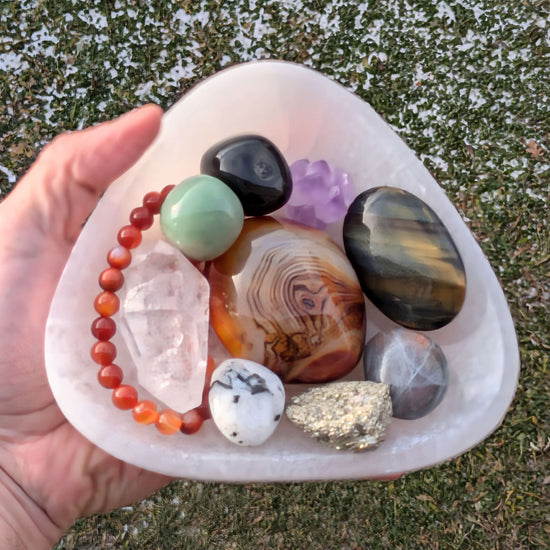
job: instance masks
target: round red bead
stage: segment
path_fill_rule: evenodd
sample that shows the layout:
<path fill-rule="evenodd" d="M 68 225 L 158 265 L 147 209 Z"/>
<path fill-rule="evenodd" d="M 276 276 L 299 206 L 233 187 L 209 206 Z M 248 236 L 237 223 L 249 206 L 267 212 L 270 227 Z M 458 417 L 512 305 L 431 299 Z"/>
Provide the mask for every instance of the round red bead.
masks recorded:
<path fill-rule="evenodd" d="M 155 424 L 158 430 L 162 433 L 166 435 L 170 435 L 176 433 L 180 429 L 182 424 L 182 420 L 181 415 L 170 409 L 166 409 L 159 414 L 159 417 Z"/>
<path fill-rule="evenodd" d="M 117 237 L 119 244 L 129 249 L 136 248 L 141 243 L 142 237 L 141 231 L 136 227 L 132 225 L 128 225 L 121 228 L 118 233 Z"/>
<path fill-rule="evenodd" d="M 163 200 L 163 198 L 159 192 L 150 192 L 145 195 L 143 201 L 143 206 L 147 208 L 152 214 L 156 214 L 160 213 L 161 208 Z"/>
<path fill-rule="evenodd" d="M 201 429 L 204 420 L 197 407 L 187 412 L 182 415 L 182 423 L 180 429 L 181 432 L 188 435 L 195 433 Z"/>
<path fill-rule="evenodd" d="M 138 397 L 137 390 L 133 386 L 127 385 L 121 385 L 113 390 L 112 399 L 115 406 L 120 409 L 127 410 L 134 408 L 138 401 Z"/>
<path fill-rule="evenodd" d="M 133 413 L 134 419 L 138 422 L 142 424 L 151 424 L 155 423 L 158 419 L 159 415 L 157 408 L 154 402 L 147 400 L 138 402 L 133 409 Z"/>
<path fill-rule="evenodd" d="M 103 366 L 110 365 L 116 356 L 116 346 L 112 342 L 108 341 L 98 341 L 92 346 L 91 353 L 91 357 L 93 361 Z"/>
<path fill-rule="evenodd" d="M 98 380 L 100 384 L 104 387 L 109 389 L 113 389 L 119 386 L 123 379 L 123 374 L 122 369 L 118 366 L 114 364 L 110 364 L 101 368 L 98 374 Z"/>
<path fill-rule="evenodd" d="M 118 290 L 123 286 L 124 282 L 124 276 L 120 269 L 110 267 L 101 272 L 99 279 L 99 284 L 102 289 L 105 290 L 114 292 Z"/>
<path fill-rule="evenodd" d="M 112 338 L 116 332 L 116 323 L 109 317 L 99 317 L 93 321 L 91 327 L 91 331 L 94 337 L 95 337 L 99 340 L 106 341 Z"/>
<path fill-rule="evenodd" d="M 108 291 L 104 291 L 97 296 L 94 302 L 94 307 L 97 312 L 104 317 L 108 317 L 114 315 L 118 310 L 120 305 L 120 301 L 117 295 L 112 292 Z"/>
<path fill-rule="evenodd" d="M 174 189 L 175 185 L 168 185 L 163 188 L 160 193 L 162 201 L 164 201 L 167 195 Z"/>
<path fill-rule="evenodd" d="M 150 228 L 153 224 L 154 220 L 153 215 L 146 206 L 142 206 L 133 209 L 130 215 L 130 223 L 137 228 L 141 230 L 145 230 Z"/>
<path fill-rule="evenodd" d="M 115 268 L 119 269 L 123 269 L 129 266 L 131 262 L 131 253 L 126 247 L 122 246 L 117 246 L 109 251 L 107 258 L 109 265 Z"/>
<path fill-rule="evenodd" d="M 208 399 L 206 399 L 197 407 L 193 410 L 196 410 L 202 418 L 203 420 L 207 420 L 211 418 L 211 414 L 210 407 L 208 401 Z"/>

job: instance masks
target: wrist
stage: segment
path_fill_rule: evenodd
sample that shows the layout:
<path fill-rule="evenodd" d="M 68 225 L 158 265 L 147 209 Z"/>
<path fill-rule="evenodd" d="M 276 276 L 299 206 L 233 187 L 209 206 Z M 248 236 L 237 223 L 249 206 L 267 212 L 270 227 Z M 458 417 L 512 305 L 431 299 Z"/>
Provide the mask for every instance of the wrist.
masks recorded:
<path fill-rule="evenodd" d="M 63 532 L 48 516 L 3 469 L 0 469 L 0 547 L 4 550 L 48 550 L 62 537 Z"/>

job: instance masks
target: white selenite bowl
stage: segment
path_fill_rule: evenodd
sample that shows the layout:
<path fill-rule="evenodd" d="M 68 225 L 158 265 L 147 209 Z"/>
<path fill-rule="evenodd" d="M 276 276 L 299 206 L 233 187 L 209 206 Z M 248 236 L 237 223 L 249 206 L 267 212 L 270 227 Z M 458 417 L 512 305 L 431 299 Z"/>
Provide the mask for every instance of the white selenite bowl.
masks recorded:
<path fill-rule="evenodd" d="M 264 61 L 238 65 L 212 76 L 183 96 L 164 116 L 160 135 L 136 165 L 111 185 L 86 224 L 66 266 L 53 299 L 46 330 L 45 356 L 49 384 L 64 415 L 83 435 L 110 454 L 141 467 L 178 477 L 228 482 L 328 480 L 390 477 L 435 465 L 463 453 L 485 439 L 501 422 L 513 397 L 519 374 L 519 356 L 516 334 L 503 292 L 485 256 L 451 202 L 418 158 L 367 103 L 324 76 L 308 68 L 285 62 Z M 284 417 L 272 438 L 260 447 L 237 447 L 226 440 L 209 420 L 196 435 L 161 436 L 154 427 L 136 424 L 130 411 L 120 411 L 111 404 L 111 392 L 97 383 L 98 366 L 90 360 L 93 301 L 99 291 L 97 277 L 106 264 L 106 253 L 116 242 L 116 233 L 127 221 L 130 210 L 140 204 L 144 194 L 198 173 L 202 154 L 214 143 L 231 136 L 250 133 L 261 134 L 274 142 L 290 163 L 301 158 L 324 159 L 351 173 L 357 192 L 381 185 L 400 187 L 418 196 L 438 214 L 453 238 L 464 262 L 467 280 L 466 301 L 460 313 L 447 327 L 428 333 L 445 351 L 449 366 L 449 387 L 441 404 L 427 416 L 413 421 L 393 419 L 384 442 L 375 450 L 359 453 L 335 451 L 310 439 Z M 396 326 L 367 302 L 367 338 Z M 118 347 L 117 363 L 124 369 L 126 382 L 136 384 L 135 369 L 119 332 L 113 340 Z M 138 250 L 147 251 L 160 236 L 157 220 Z M 341 246 L 341 223 L 332 225 L 329 232 Z M 346 379 L 362 379 L 362 361 Z M 306 389 L 307 385 L 287 387 L 288 397 Z"/>

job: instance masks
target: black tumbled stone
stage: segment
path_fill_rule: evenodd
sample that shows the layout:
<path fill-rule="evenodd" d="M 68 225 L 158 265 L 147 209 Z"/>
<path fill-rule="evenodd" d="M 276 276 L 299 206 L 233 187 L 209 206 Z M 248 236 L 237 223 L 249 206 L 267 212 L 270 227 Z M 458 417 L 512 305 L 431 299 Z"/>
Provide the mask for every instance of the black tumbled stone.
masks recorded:
<path fill-rule="evenodd" d="M 250 216 L 260 216 L 273 212 L 285 204 L 289 199 L 292 189 L 292 181 L 289 167 L 281 153 L 274 144 L 264 137 L 255 135 L 246 135 L 231 138 L 216 144 L 207 150 L 201 160 L 201 172 L 220 179 L 232 189 L 242 202 L 245 215 Z"/>

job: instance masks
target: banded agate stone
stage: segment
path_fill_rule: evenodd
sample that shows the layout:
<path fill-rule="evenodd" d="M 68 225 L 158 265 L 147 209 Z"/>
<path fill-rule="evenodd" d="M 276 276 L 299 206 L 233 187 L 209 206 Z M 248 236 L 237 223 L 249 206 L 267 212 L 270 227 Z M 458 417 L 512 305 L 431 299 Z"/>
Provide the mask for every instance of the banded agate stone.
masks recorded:
<path fill-rule="evenodd" d="M 220 179 L 231 188 L 241 201 L 246 216 L 259 216 L 269 214 L 284 205 L 290 197 L 292 189 L 292 182 L 290 170 L 283 156 L 274 144 L 264 137 L 255 135 L 246 135 L 231 138 L 216 144 L 209 148 L 201 159 L 201 172 Z"/>
<path fill-rule="evenodd" d="M 351 205 L 345 218 L 343 229 L 344 244 L 347 255 L 355 269 L 367 297 L 388 317 L 402 326 L 419 330 L 433 330 L 444 326 L 454 319 L 462 307 L 465 296 L 465 271 L 461 257 L 449 233 L 433 210 L 417 197 L 403 190 L 389 187 L 378 187 L 359 194 Z"/>
<path fill-rule="evenodd" d="M 228 251 L 213 261 L 207 275 L 211 290 L 210 308 L 211 324 L 222 342 L 233 356 L 252 360 L 267 366 L 285 381 L 320 382 L 341 377 L 353 369 L 361 356 L 365 333 L 365 307 L 364 298 L 354 270 L 343 252 L 324 232 L 291 222 L 279 222 L 270 217 L 246 218 L 240 237 Z"/>

